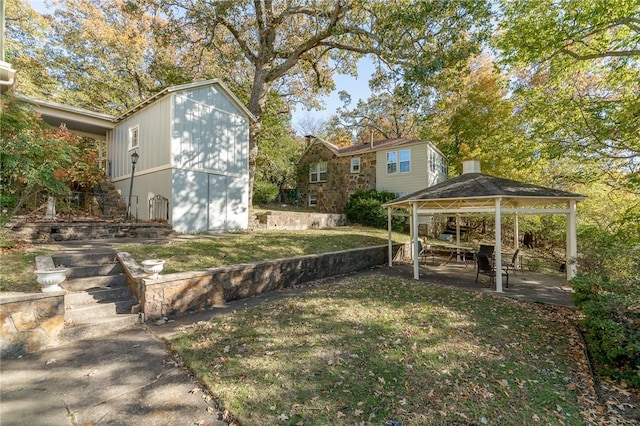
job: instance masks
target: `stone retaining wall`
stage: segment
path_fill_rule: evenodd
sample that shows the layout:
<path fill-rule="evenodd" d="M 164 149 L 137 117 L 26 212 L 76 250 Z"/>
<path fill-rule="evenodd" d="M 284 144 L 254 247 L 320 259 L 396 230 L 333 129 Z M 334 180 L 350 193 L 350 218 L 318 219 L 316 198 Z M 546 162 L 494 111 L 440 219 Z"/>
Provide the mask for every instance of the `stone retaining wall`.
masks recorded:
<path fill-rule="evenodd" d="M 37 242 L 49 242 L 94 239 L 105 239 L 129 237 L 154 238 L 168 235 L 172 232 L 171 225 L 167 224 L 138 222 L 138 223 L 77 222 L 31 222 L 27 223 L 11 222 L 4 227 L 22 240 Z"/>
<path fill-rule="evenodd" d="M 64 328 L 64 315 L 65 311 L 64 298 L 64 291 L 60 292 L 6 295 L 0 296 L 0 353 L 1 357 L 10 356 L 16 356 L 35 351 L 58 344 L 60 336 Z"/>
<path fill-rule="evenodd" d="M 301 283 L 344 274 L 366 269 L 387 263 L 388 245 L 336 252 L 236 265 L 199 271 L 162 275 L 156 280 L 140 278 L 141 286 L 139 292 L 141 296 L 140 304 L 146 320 L 154 320 L 162 317 L 222 304 L 229 301 L 253 296 L 269 291 L 290 287 Z M 133 279 L 139 278 L 137 274 L 130 274 Z M 398 251 L 400 246 L 394 246 L 394 252 Z M 126 257 L 126 252 L 117 255 Z"/>
<path fill-rule="evenodd" d="M 331 228 L 346 225 L 346 216 L 343 214 L 333 214 L 313 212 L 298 212 L 276 211 L 257 211 L 252 214 L 253 220 L 251 225 L 252 229 L 266 229 L 297 230 Z"/>

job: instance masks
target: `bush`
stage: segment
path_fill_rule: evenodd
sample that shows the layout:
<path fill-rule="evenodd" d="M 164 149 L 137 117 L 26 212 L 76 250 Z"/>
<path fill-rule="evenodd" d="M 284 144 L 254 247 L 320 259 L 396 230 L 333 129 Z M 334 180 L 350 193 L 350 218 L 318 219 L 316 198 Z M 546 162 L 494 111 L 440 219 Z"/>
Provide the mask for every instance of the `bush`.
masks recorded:
<path fill-rule="evenodd" d="M 349 221 L 366 226 L 385 229 L 387 228 L 387 210 L 380 206 L 384 203 L 390 201 L 396 198 L 393 193 L 386 191 L 379 192 L 375 190 L 356 190 L 350 197 L 346 207 L 345 212 Z M 392 230 L 400 232 L 404 230 L 406 222 L 405 218 L 394 217 L 392 220 Z"/>
<path fill-rule="evenodd" d="M 253 203 L 258 205 L 262 204 L 266 204 L 270 203 L 275 202 L 279 194 L 279 190 L 278 186 L 270 182 L 260 180 L 256 179 L 254 182 L 253 195 Z"/>
<path fill-rule="evenodd" d="M 583 311 L 584 317 L 581 323 L 584 329 L 587 343 L 597 371 L 602 374 L 606 374 L 619 379 L 625 379 L 635 386 L 640 388 L 640 291 L 637 287 L 631 287 L 614 282 L 606 277 L 594 274 L 584 274 L 576 277 L 572 282 L 574 290 L 574 301 L 577 307 Z"/>

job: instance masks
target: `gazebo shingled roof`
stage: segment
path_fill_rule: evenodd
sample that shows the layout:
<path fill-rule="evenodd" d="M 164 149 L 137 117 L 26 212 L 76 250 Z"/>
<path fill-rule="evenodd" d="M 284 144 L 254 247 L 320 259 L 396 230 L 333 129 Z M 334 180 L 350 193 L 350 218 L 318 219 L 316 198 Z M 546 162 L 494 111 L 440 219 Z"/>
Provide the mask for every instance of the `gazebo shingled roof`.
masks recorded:
<path fill-rule="evenodd" d="M 424 203 L 429 201 L 433 204 L 442 205 L 442 201 L 448 200 L 452 201 L 460 207 L 464 205 L 470 206 L 470 204 L 481 205 L 486 204 L 486 199 L 503 198 L 504 206 L 513 208 L 543 204 L 557 204 L 572 199 L 581 201 L 586 198 L 581 195 L 560 190 L 493 176 L 480 173 L 465 173 L 459 176 L 393 200 L 385 204 L 384 207 L 400 207 L 412 202 L 418 202 L 424 207 Z"/>

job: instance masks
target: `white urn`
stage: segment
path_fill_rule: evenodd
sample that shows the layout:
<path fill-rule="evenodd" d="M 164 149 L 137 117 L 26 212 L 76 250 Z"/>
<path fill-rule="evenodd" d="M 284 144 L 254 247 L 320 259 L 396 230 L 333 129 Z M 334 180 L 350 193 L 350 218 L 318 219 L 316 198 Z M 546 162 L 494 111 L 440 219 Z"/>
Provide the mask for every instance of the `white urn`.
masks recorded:
<path fill-rule="evenodd" d="M 150 259 L 142 261 L 142 265 L 145 273 L 150 274 L 149 278 L 154 280 L 158 278 L 159 274 L 163 269 L 165 261 L 160 259 Z"/>
<path fill-rule="evenodd" d="M 66 279 L 67 268 L 49 268 L 36 270 L 35 271 L 37 281 L 42 287 L 42 292 L 52 292 L 61 291 L 65 290 L 59 285 Z"/>

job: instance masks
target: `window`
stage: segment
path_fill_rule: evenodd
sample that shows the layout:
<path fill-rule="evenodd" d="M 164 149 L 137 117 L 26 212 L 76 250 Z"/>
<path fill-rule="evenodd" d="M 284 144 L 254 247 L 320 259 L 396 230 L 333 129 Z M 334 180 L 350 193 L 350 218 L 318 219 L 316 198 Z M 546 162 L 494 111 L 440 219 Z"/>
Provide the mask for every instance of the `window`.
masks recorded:
<path fill-rule="evenodd" d="M 394 150 L 393 152 L 388 152 L 387 155 L 387 172 L 388 174 L 392 174 L 397 172 L 397 154 Z"/>
<path fill-rule="evenodd" d="M 317 197 L 314 195 L 309 195 L 308 198 L 308 205 L 314 207 L 312 206 L 317 206 Z"/>
<path fill-rule="evenodd" d="M 399 158 L 400 162 L 399 163 L 400 167 L 399 168 L 401 173 L 404 172 L 409 172 L 410 170 L 410 150 L 406 149 L 407 150 L 400 150 L 399 153 Z"/>
<path fill-rule="evenodd" d="M 351 161 L 351 168 L 350 166 L 351 173 L 359 173 L 360 171 L 360 158 L 352 158 Z"/>
<path fill-rule="evenodd" d="M 129 131 L 129 149 L 131 150 L 139 147 L 139 126 L 137 125 L 135 126 L 130 128 Z"/>
<path fill-rule="evenodd" d="M 312 183 L 321 182 L 325 182 L 327 177 L 327 162 L 321 162 L 319 163 L 314 163 L 310 165 L 310 171 L 309 182 Z"/>
<path fill-rule="evenodd" d="M 409 148 L 404 150 L 394 151 L 387 153 L 387 174 L 393 174 L 399 172 L 401 173 L 410 172 L 410 152 Z"/>

